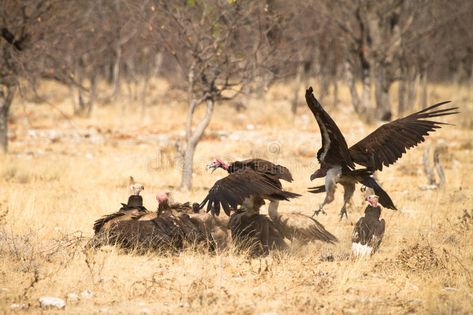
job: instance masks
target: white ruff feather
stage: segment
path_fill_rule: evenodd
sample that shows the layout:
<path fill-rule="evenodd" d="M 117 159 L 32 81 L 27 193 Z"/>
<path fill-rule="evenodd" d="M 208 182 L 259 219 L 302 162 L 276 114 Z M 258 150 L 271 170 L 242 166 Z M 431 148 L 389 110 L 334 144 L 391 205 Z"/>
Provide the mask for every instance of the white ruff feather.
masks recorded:
<path fill-rule="evenodd" d="M 352 243 L 352 253 L 356 256 L 360 257 L 361 256 L 367 256 L 371 255 L 373 248 L 367 245 L 363 245 L 360 243 Z"/>

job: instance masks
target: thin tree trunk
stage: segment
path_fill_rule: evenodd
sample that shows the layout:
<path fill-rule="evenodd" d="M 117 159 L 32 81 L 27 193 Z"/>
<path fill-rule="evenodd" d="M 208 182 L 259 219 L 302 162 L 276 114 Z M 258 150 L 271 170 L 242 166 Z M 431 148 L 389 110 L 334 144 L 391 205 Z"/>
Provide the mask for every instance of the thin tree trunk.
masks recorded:
<path fill-rule="evenodd" d="M 420 86 L 421 84 L 420 99 L 420 103 L 422 108 L 426 108 L 428 105 L 428 84 L 427 73 L 425 72 L 424 71 L 421 75 L 421 81 Z"/>
<path fill-rule="evenodd" d="M 297 69 L 295 81 L 294 94 L 291 103 L 291 111 L 293 115 L 293 118 L 295 118 L 297 114 L 297 111 L 299 99 L 299 94 L 302 78 L 302 77 L 304 70 L 304 66 L 302 62 L 299 62 L 299 64 L 297 67 Z"/>
<path fill-rule="evenodd" d="M 411 70 L 408 74 L 407 91 L 407 97 L 405 110 L 408 111 L 412 111 L 416 102 L 416 87 L 418 80 L 418 75 L 415 70 Z"/>
<path fill-rule="evenodd" d="M 386 65 L 380 64 L 376 70 L 376 77 L 374 78 L 375 82 L 375 88 L 376 106 L 377 118 L 383 121 L 387 121 L 391 120 L 392 115 L 391 111 L 389 95 L 389 91 L 391 83 L 387 76 L 386 69 Z"/>
<path fill-rule="evenodd" d="M 8 118 L 15 91 L 15 87 L 7 87 L 0 91 L 0 154 L 6 154 L 8 151 Z M 5 94 L 6 91 L 6 96 Z"/>
<path fill-rule="evenodd" d="M 116 56 L 113 67 L 112 76 L 113 74 L 113 83 L 112 94 L 112 98 L 116 98 L 120 93 L 120 73 L 121 53 L 121 48 L 120 44 L 117 44 L 117 46 L 115 50 Z"/>
<path fill-rule="evenodd" d="M 186 148 L 184 154 L 184 158 L 182 172 L 182 177 L 180 187 L 182 189 L 189 190 L 192 186 L 193 161 L 195 150 L 205 130 L 209 124 L 214 110 L 215 102 L 211 99 L 207 99 L 207 109 L 205 115 L 192 132 L 192 118 L 196 107 L 198 102 L 192 99 L 190 106 L 187 119 L 186 133 L 187 137 L 186 142 Z"/>
<path fill-rule="evenodd" d="M 372 115 L 369 111 L 367 106 L 369 106 L 370 82 L 369 73 L 364 72 L 363 78 L 362 97 L 361 100 L 356 88 L 356 83 L 352 68 L 350 61 L 345 62 L 346 78 L 347 82 L 350 92 L 353 106 L 355 111 L 364 121 L 368 123 L 372 121 Z"/>

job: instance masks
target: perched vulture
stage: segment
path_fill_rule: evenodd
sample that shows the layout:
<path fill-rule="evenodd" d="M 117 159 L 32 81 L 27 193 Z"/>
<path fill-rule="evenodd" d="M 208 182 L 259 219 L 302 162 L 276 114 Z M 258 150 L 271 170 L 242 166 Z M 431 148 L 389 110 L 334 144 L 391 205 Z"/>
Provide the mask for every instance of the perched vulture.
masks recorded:
<path fill-rule="evenodd" d="M 359 219 L 355 226 L 352 237 L 352 251 L 355 256 L 365 256 L 374 254 L 379 247 L 385 232 L 385 220 L 380 218 L 381 212 L 381 208 L 378 204 L 378 196 L 374 195 L 371 195 L 366 198 L 369 204 L 365 210 L 365 216 Z"/>
<path fill-rule="evenodd" d="M 379 185 L 373 177 L 373 172 L 382 170 L 383 166 L 388 166 L 394 163 L 409 149 L 424 141 L 426 136 L 442 126 L 448 124 L 428 119 L 443 116 L 457 114 L 458 107 L 442 108 L 448 101 L 439 103 L 407 116 L 382 125 L 366 137 L 351 147 L 348 146 L 344 137 L 336 124 L 313 95 L 313 90 L 310 86 L 305 95 L 308 106 L 314 115 L 320 129 L 322 141 L 322 146 L 316 154 L 321 167 L 311 175 L 310 179 L 325 177 L 325 185 L 310 188 L 309 192 L 317 193 L 326 192 L 325 199 L 314 215 L 322 211 L 324 206 L 333 201 L 336 184 L 340 183 L 344 188 L 344 204 L 341 210 L 340 217 L 347 216 L 346 207 L 354 192 L 356 183 L 359 182 L 368 187 L 372 188 L 379 197 L 380 204 L 389 209 L 396 210 L 393 202 L 389 196 Z M 355 163 L 365 167 L 361 169 L 355 169 Z"/>
<path fill-rule="evenodd" d="M 236 161 L 229 163 L 227 163 L 219 159 L 214 159 L 208 166 L 207 164 L 207 169 L 212 169 L 212 172 L 216 170 L 217 168 L 221 168 L 225 170 L 230 174 L 236 173 L 243 170 L 249 169 L 255 171 L 255 172 L 265 176 L 267 178 L 278 188 L 283 188 L 280 180 L 284 180 L 288 182 L 292 182 L 293 178 L 291 173 L 288 168 L 284 167 L 285 166 L 275 164 L 269 161 L 262 159 L 254 158 L 256 159 L 249 159 L 241 161 Z M 277 210 L 279 203 L 279 199 L 269 199 L 270 203 L 269 208 Z"/>
<path fill-rule="evenodd" d="M 217 181 L 210 190 L 208 194 L 198 207 L 201 209 L 207 204 L 207 212 L 218 215 L 222 207 L 224 211 L 229 216 L 232 209 L 236 210 L 238 206 L 242 204 L 244 200 L 252 196 L 257 196 L 272 201 L 287 200 L 301 195 L 294 193 L 282 190 L 280 185 L 275 184 L 275 177 L 272 175 L 261 173 L 250 168 L 242 168 Z"/>

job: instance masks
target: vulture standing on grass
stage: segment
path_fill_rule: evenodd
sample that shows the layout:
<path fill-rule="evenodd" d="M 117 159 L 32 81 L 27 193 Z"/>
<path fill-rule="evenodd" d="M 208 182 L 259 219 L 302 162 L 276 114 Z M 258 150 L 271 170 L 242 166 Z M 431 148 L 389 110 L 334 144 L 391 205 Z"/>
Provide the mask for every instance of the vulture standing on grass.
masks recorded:
<path fill-rule="evenodd" d="M 241 161 L 236 161 L 229 163 L 227 163 L 219 159 L 214 159 L 207 167 L 208 169 L 212 169 L 212 172 L 219 168 L 226 170 L 230 174 L 238 173 L 243 170 L 249 169 L 254 171 L 259 174 L 264 175 L 278 188 L 283 188 L 280 180 L 284 180 L 288 182 L 292 182 L 293 178 L 291 173 L 288 168 L 281 165 L 275 164 L 269 161 L 262 159 L 254 158 L 256 159 L 249 159 Z M 279 199 L 269 198 L 270 202 L 269 208 L 277 210 L 279 203 Z"/>
<path fill-rule="evenodd" d="M 384 235 L 385 229 L 385 220 L 380 218 L 381 212 L 381 208 L 378 204 L 378 196 L 374 195 L 371 195 L 366 198 L 368 205 L 366 208 L 364 217 L 360 218 L 356 224 L 352 236 L 352 253 L 356 256 L 365 256 L 374 254 L 379 247 Z"/>
<path fill-rule="evenodd" d="M 444 108 L 440 107 L 450 101 L 438 103 L 417 112 L 383 125 L 354 145 L 349 148 L 339 128 L 313 95 L 313 90 L 310 86 L 305 95 L 307 104 L 314 115 L 319 127 L 322 138 L 322 146 L 316 154 L 321 167 L 311 175 L 310 179 L 325 177 L 325 185 L 310 188 L 309 192 L 315 193 L 326 192 L 325 200 L 314 213 L 314 215 L 322 211 L 324 206 L 333 201 L 336 184 L 340 183 L 344 188 L 344 204 L 341 210 L 340 217 L 347 216 L 346 207 L 352 196 L 357 182 L 373 189 L 376 195 L 378 195 L 380 204 L 389 209 L 396 210 L 393 202 L 389 196 L 379 185 L 373 177 L 373 173 L 396 162 L 407 150 L 424 141 L 426 136 L 442 126 L 448 124 L 431 120 L 429 118 L 458 114 L 457 107 Z M 362 165 L 364 169 L 355 169 L 355 164 Z"/>

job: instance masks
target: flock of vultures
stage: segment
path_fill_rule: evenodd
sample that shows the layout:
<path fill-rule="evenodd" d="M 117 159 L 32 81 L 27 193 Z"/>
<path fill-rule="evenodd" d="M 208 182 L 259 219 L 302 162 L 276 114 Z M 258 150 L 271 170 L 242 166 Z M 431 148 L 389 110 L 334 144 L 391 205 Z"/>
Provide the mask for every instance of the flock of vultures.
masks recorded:
<path fill-rule="evenodd" d="M 151 211 L 144 207 L 140 192 L 145 188 L 139 184 L 131 185 L 132 194 L 117 212 L 105 216 L 95 221 L 94 228 L 95 234 L 90 244 L 94 247 L 113 245 L 136 252 L 161 251 L 178 251 L 189 246 L 197 246 L 209 251 L 223 250 L 231 241 L 237 250 L 242 250 L 252 255 L 266 255 L 272 250 L 283 250 L 292 241 L 299 240 L 303 242 L 317 241 L 336 243 L 338 239 L 313 217 L 320 212 L 324 213 L 324 206 L 332 202 L 337 184 L 341 184 L 344 189 L 344 203 L 340 213 L 340 219 L 347 215 L 347 206 L 355 191 L 357 182 L 363 185 L 367 206 L 364 214 L 355 225 L 352 237 L 352 250 L 354 255 L 372 255 L 378 248 L 385 232 L 385 221 L 380 219 L 382 206 L 396 211 L 395 203 L 376 181 L 374 173 L 396 162 L 407 150 L 422 142 L 427 135 L 445 124 L 432 119 L 458 113 L 457 107 L 446 108 L 442 107 L 446 102 L 439 103 L 407 116 L 385 124 L 349 148 L 339 128 L 313 95 L 311 87 L 306 92 L 306 101 L 318 124 L 322 140 L 322 146 L 316 154 L 320 168 L 310 175 L 310 179 L 325 178 L 324 185 L 308 188 L 310 193 L 325 193 L 325 198 L 312 216 L 299 213 L 278 213 L 279 202 L 297 198 L 299 194 L 284 190 L 281 181 L 293 182 L 293 178 L 289 169 L 266 160 L 256 158 L 228 163 L 215 158 L 207 167 L 213 171 L 220 168 L 228 172 L 227 177 L 217 180 L 201 203 L 179 203 L 172 201 L 170 193 L 164 192 L 156 196 L 158 207 L 156 211 Z M 261 214 L 260 209 L 265 200 L 269 202 L 267 215 Z"/>

